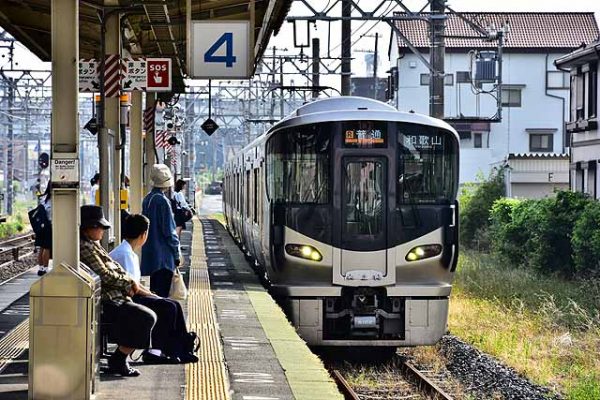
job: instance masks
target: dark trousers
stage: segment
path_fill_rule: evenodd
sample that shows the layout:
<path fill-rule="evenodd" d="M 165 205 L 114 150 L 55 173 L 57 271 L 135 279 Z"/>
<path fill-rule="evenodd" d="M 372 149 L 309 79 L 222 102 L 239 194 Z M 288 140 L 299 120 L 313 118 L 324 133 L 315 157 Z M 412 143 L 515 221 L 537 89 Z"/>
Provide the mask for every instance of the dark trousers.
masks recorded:
<path fill-rule="evenodd" d="M 177 301 L 158 297 L 135 295 L 133 301 L 152 310 L 157 316 L 157 321 L 152 332 L 152 348 L 159 349 L 164 353 L 171 355 L 176 353 L 182 337 L 187 331 L 185 319 L 181 305 Z"/>
<path fill-rule="evenodd" d="M 150 290 L 154 293 L 161 297 L 168 298 L 169 294 L 173 275 L 173 271 L 164 268 L 156 271 L 150 275 Z"/>
<path fill-rule="evenodd" d="M 102 302 L 102 318 L 101 322 L 106 322 L 111 324 L 110 336 L 118 345 L 138 349 L 145 349 L 150 347 L 152 329 L 157 320 L 157 314 L 149 308 L 143 305 L 135 303 L 131 301 L 127 301 L 120 305 L 110 302 Z"/>

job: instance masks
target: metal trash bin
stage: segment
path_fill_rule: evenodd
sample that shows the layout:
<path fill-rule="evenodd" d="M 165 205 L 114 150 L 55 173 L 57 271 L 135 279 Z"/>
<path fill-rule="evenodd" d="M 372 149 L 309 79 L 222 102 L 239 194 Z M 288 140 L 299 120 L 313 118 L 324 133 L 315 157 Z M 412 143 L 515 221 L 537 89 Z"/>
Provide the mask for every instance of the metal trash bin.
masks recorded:
<path fill-rule="evenodd" d="M 81 262 L 79 269 L 63 263 L 54 268 L 31 286 L 30 295 L 29 399 L 43 400 L 50 399 L 69 399 L 78 400 L 89 399 L 95 390 L 99 351 L 99 328 L 98 324 L 100 308 L 100 278 Z"/>

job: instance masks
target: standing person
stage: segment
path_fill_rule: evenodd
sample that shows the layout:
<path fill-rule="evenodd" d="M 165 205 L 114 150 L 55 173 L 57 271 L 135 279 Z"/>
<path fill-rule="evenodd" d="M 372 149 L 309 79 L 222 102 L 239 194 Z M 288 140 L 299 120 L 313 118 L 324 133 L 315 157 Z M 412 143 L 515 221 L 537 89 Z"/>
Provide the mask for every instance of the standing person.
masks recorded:
<path fill-rule="evenodd" d="M 147 307 L 133 302 L 131 298 L 136 295 L 145 296 L 153 296 L 148 290 L 136 283 L 118 263 L 114 262 L 106 251 L 99 243 L 103 236 L 105 231 L 110 228 L 110 223 L 104 218 L 102 208 L 94 205 L 83 205 L 80 210 L 81 227 L 80 234 L 80 260 L 100 276 L 101 284 L 102 318 L 112 322 L 115 337 L 118 347 L 108 360 L 109 372 L 125 376 L 136 376 L 140 374 L 139 370 L 130 367 L 127 361 L 128 356 L 136 349 L 146 349 L 151 347 L 151 340 L 152 330 L 157 320 L 157 315 Z"/>
<path fill-rule="evenodd" d="M 180 265 L 181 259 L 178 237 L 176 231 L 176 226 L 170 202 L 165 194 L 173 184 L 173 180 L 170 168 L 163 164 L 154 164 L 151 171 L 150 178 L 153 188 L 143 200 L 142 212 L 150 221 L 147 241 L 142 248 L 142 254 L 141 271 L 142 275 L 150 275 L 150 287 L 151 291 L 162 297 L 168 297 L 175 268 Z"/>
<path fill-rule="evenodd" d="M 40 233 L 35 235 L 35 245 L 40 248 L 38 255 L 38 262 L 39 268 L 37 272 L 38 276 L 43 276 L 48 270 L 49 261 L 51 257 L 52 247 L 52 211 L 51 188 L 51 184 L 48 184 L 47 186 L 41 202 L 46 212 L 48 223 L 42 229 Z"/>
<path fill-rule="evenodd" d="M 134 295 L 133 301 L 148 307 L 156 313 L 158 318 L 152 333 L 152 349 L 142 355 L 144 362 L 149 363 L 180 362 L 180 363 L 197 362 L 198 358 L 193 353 L 197 335 L 193 332 L 188 332 L 185 319 L 181 305 L 177 301 L 156 296 L 148 296 Z M 141 275 L 139 259 L 135 251 L 141 250 L 148 237 L 149 222 L 148 218 L 140 214 L 132 214 L 127 217 L 123 226 L 123 236 L 125 240 L 110 253 L 111 258 L 122 266 L 131 278 L 139 284 Z"/>
<path fill-rule="evenodd" d="M 98 205 L 99 205 L 99 199 L 97 199 L 97 194 L 99 190 L 100 180 L 100 175 L 101 174 L 97 173 L 90 179 L 91 188 L 89 204 Z"/>
<path fill-rule="evenodd" d="M 175 182 L 174 191 L 172 197 L 172 201 L 174 205 L 173 209 L 175 218 L 176 226 L 176 231 L 179 238 L 181 237 L 181 231 L 186 229 L 186 222 L 191 218 L 193 210 L 192 209 L 187 202 L 183 191 L 187 183 L 183 179 L 179 179 Z"/>

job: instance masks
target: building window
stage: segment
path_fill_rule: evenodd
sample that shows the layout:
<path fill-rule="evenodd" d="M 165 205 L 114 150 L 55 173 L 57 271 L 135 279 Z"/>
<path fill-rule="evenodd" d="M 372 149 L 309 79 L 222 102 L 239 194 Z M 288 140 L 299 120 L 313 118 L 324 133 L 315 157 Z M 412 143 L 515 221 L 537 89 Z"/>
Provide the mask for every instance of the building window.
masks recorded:
<path fill-rule="evenodd" d="M 521 88 L 502 88 L 502 107 L 521 107 L 522 104 L 521 99 Z"/>
<path fill-rule="evenodd" d="M 547 71 L 547 89 L 569 89 L 570 81 L 570 77 L 567 72 L 559 71 Z"/>
<path fill-rule="evenodd" d="M 468 71 L 457 71 L 456 74 L 456 79 L 457 83 L 471 83 L 470 72 Z"/>
<path fill-rule="evenodd" d="M 471 131 L 458 131 L 459 136 L 460 140 L 471 140 Z"/>
<path fill-rule="evenodd" d="M 425 86 L 431 85 L 430 84 L 430 74 L 420 74 L 420 85 Z M 454 78 L 453 74 L 446 74 L 444 78 L 444 85 L 447 86 L 453 86 L 454 84 Z"/>
<path fill-rule="evenodd" d="M 553 134 L 529 134 L 530 142 L 530 152 L 553 152 Z"/>
<path fill-rule="evenodd" d="M 575 107 L 576 115 L 575 113 L 576 120 L 584 119 L 585 117 L 585 85 L 584 86 L 585 78 L 585 74 L 579 74 L 574 77 L 575 83 L 574 81 L 575 93 Z"/>
<path fill-rule="evenodd" d="M 454 84 L 454 75 L 452 74 L 446 74 L 444 78 L 444 84 L 447 86 L 453 86 Z"/>
<path fill-rule="evenodd" d="M 593 118 L 597 116 L 597 104 L 598 76 L 598 72 L 597 65 L 590 65 L 590 69 L 588 77 L 589 77 L 588 92 L 588 118 Z"/>
<path fill-rule="evenodd" d="M 482 133 L 474 133 L 473 136 L 474 144 L 473 142 L 473 147 L 476 148 L 482 148 Z"/>

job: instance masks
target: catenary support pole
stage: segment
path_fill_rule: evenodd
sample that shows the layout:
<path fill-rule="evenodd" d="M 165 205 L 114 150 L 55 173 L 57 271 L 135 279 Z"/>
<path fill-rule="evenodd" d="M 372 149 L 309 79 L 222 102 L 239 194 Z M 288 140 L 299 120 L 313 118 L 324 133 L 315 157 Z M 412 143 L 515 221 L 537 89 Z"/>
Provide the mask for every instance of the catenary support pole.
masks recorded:
<path fill-rule="evenodd" d="M 115 245 L 119 245 L 121 236 L 120 217 L 121 161 L 120 150 L 116 149 L 120 139 L 120 100 L 117 92 L 117 97 L 106 97 L 104 105 L 105 109 L 105 127 L 109 129 L 114 135 L 113 146 L 109 150 L 112 154 L 111 166 L 112 184 L 110 188 L 108 188 L 110 201 L 109 207 L 113 210 L 104 209 L 111 218 L 112 230 Z M 118 55 L 120 58 L 121 50 L 120 19 L 119 13 L 112 13 L 106 17 L 106 31 L 105 35 L 106 51 L 106 55 Z M 105 0 L 103 5 L 115 7 L 119 5 L 119 0 Z M 102 176 L 101 179 L 104 180 L 108 177 Z"/>
<path fill-rule="evenodd" d="M 130 200 L 129 198 L 130 209 L 132 213 L 141 213 L 141 206 L 143 195 L 143 176 L 142 172 L 143 164 L 142 158 L 143 158 L 142 120 L 142 91 L 132 91 L 131 98 L 130 125 L 131 123 L 129 148 L 130 156 Z"/>
<path fill-rule="evenodd" d="M 7 198 L 6 205 L 6 213 L 11 216 L 13 212 L 14 192 L 14 131 L 13 132 L 14 124 L 13 113 L 15 112 L 14 108 L 14 85 L 16 85 L 16 80 L 9 78 L 8 81 L 8 114 L 7 137 L 6 168 L 7 168 L 6 179 L 6 194 Z"/>
<path fill-rule="evenodd" d="M 446 0 L 431 0 L 431 37 L 430 60 L 433 70 L 430 79 L 430 116 L 437 118 L 444 118 L 444 88 L 445 68 L 444 64 L 445 48 L 445 43 L 444 39 L 445 31 L 445 6 Z"/>
<path fill-rule="evenodd" d="M 343 19 L 341 23 L 341 53 L 342 58 L 341 65 L 341 69 L 342 73 L 341 78 L 341 92 L 342 96 L 347 96 L 351 94 L 351 20 L 349 19 L 351 16 L 352 10 L 351 0 L 342 0 L 342 18 L 348 18 L 348 19 Z"/>
<path fill-rule="evenodd" d="M 144 182 L 147 193 L 152 189 L 150 178 L 150 173 L 153 165 L 158 162 L 156 157 L 154 136 L 155 132 L 155 126 L 154 119 L 156 97 L 156 93 L 146 93 L 145 113 L 152 113 L 151 122 L 149 126 L 146 126 L 145 145 L 145 171 Z"/>

